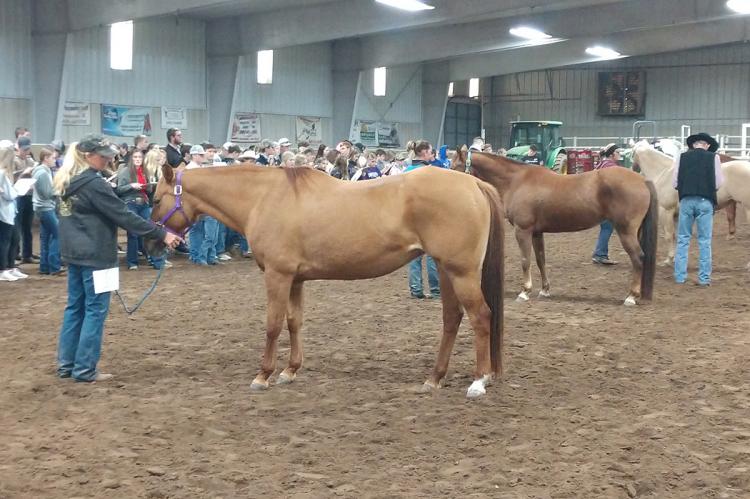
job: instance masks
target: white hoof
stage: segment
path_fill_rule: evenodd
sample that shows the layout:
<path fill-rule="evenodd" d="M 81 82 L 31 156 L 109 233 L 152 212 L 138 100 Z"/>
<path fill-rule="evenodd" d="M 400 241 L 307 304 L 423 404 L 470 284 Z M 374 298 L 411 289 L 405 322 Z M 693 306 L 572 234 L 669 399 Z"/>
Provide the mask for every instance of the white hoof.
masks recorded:
<path fill-rule="evenodd" d="M 254 380 L 251 385 L 250 388 L 251 391 L 264 391 L 268 389 L 269 387 L 268 383 L 266 381 L 265 383 L 257 381 Z"/>
<path fill-rule="evenodd" d="M 431 393 L 439 389 L 439 385 L 436 386 L 436 385 L 429 381 L 425 381 L 423 385 L 421 386 L 420 391 L 422 393 Z"/>
<path fill-rule="evenodd" d="M 634 297 L 630 296 L 629 296 L 625 299 L 624 304 L 626 306 L 633 306 L 637 305 L 637 303 Z"/>
<path fill-rule="evenodd" d="M 529 301 L 530 298 L 528 293 L 525 291 L 523 291 L 517 296 L 516 301 L 519 302 L 525 302 Z"/>
<path fill-rule="evenodd" d="M 550 292 L 547 290 L 540 290 L 539 294 L 538 295 L 539 298 L 550 298 L 551 296 Z"/>
<path fill-rule="evenodd" d="M 470 386 L 467 391 L 467 398 L 472 399 L 480 397 L 486 394 L 486 390 L 485 387 L 490 383 L 491 379 L 491 375 L 484 375 L 482 378 L 474 380 L 474 381 Z"/>
<path fill-rule="evenodd" d="M 284 370 L 279 376 L 277 380 L 276 384 L 289 384 L 293 382 L 296 377 L 296 373 L 288 373 Z"/>

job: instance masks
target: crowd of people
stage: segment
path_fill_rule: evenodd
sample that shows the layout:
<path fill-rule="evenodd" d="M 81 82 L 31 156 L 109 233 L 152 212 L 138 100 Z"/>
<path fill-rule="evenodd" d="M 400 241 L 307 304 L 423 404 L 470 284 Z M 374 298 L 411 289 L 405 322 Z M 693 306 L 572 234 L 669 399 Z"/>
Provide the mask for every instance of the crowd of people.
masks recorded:
<path fill-rule="evenodd" d="M 59 276 L 67 274 L 68 299 L 58 345 L 58 375 L 86 382 L 106 380 L 111 376 L 97 371 L 103 327 L 109 309 L 109 292 L 95 291 L 93 273 L 118 266 L 118 252 L 124 253 L 128 270 L 137 270 L 143 261 L 157 270 L 171 265 L 163 256 L 146 254 L 143 237 L 162 240 L 168 248 L 184 253 L 195 265 L 217 265 L 232 258 L 228 250 L 236 246 L 244 257 L 253 256 L 246 238 L 210 216 L 203 216 L 191 228 L 186 241 L 150 222 L 155 187 L 165 166 L 190 168 L 225 167 L 247 161 L 267 167 L 314 168 L 342 180 L 361 181 L 401 174 L 428 166 L 451 168 L 446 145 L 436 151 L 428 141 L 410 141 L 403 152 L 395 153 L 381 149 L 372 150 L 344 138 L 332 148 L 301 143 L 295 149 L 286 137 L 278 141 L 264 140 L 256 147 L 243 148 L 228 141 L 219 148 L 210 143 L 185 144 L 180 129 L 168 129 L 166 146 L 162 147 L 142 135 L 135 137 L 132 147 L 125 143 L 115 146 L 102 137 L 90 134 L 68 148 L 58 140 L 39 150 L 36 160 L 32 154 L 30 130 L 18 127 L 15 141 L 0 140 L 0 281 L 12 282 L 30 277 L 18 267 L 22 264 L 38 264 L 38 274 Z M 693 224 L 697 222 L 700 253 L 699 285 L 710 286 L 711 264 L 711 224 L 717 189 L 722 181 L 715 140 L 705 133 L 688 137 L 688 151 L 675 159 L 674 186 L 681 200 L 677 254 L 675 260 L 675 282 L 685 283 L 687 254 Z M 436 263 L 427 255 L 414 259 L 408 266 L 410 295 L 417 299 L 441 296 Z M 608 255 L 608 242 L 614 228 L 610 221 L 603 221 L 593 259 L 598 264 L 613 265 Z M 614 143 L 603 148 L 597 170 L 617 166 L 620 150 Z M 476 151 L 504 154 L 477 137 L 469 148 Z M 35 215 L 39 222 L 39 255 L 33 253 L 32 221 Z M 542 163 L 537 150 L 532 146 L 523 162 L 533 166 Z M 117 227 L 127 230 L 126 250 L 117 247 Z M 426 267 L 429 296 L 423 284 L 423 262 Z"/>

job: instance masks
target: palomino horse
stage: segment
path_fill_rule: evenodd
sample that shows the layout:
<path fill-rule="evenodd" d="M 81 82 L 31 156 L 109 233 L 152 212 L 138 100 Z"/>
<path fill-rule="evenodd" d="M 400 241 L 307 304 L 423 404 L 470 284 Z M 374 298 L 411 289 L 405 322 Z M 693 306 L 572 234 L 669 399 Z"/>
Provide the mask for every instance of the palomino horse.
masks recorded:
<path fill-rule="evenodd" d="M 303 361 L 301 334 L 304 281 L 324 279 L 347 280 L 372 278 L 391 273 L 422 253 L 429 253 L 439 265 L 443 312 L 443 334 L 434 370 L 424 385 L 425 390 L 439 387 L 446 373 L 463 310 L 467 312 L 475 333 L 476 365 L 474 380 L 466 393 L 469 398 L 481 396 L 493 376 L 501 373 L 503 326 L 503 213 L 500 199 L 493 186 L 466 176 L 435 168 L 424 168 L 412 173 L 364 182 L 343 182 L 318 171 L 305 168 L 266 168 L 242 164 L 238 166 L 174 171 L 166 165 L 155 193 L 152 219 L 182 236 L 202 213 L 213 217 L 247 237 L 259 267 L 264 273 L 267 298 L 266 344 L 260 369 L 250 389 L 265 390 L 276 367 L 277 340 L 286 318 L 291 346 L 288 366 L 278 375 L 277 384 L 292 382 Z M 332 218 L 331 214 L 370 213 L 367 223 L 348 216 Z"/>
<path fill-rule="evenodd" d="M 528 301 L 531 290 L 530 253 L 533 247 L 543 283 L 539 297 L 549 297 L 550 284 L 546 272 L 543 232 L 572 232 L 590 228 L 606 219 L 612 222 L 632 263 L 633 273 L 629 294 L 623 304 L 635 305 L 638 299 L 651 300 L 655 271 L 657 228 L 657 201 L 653 184 L 644 180 L 640 175 L 624 168 L 611 168 L 573 175 L 559 175 L 543 167 L 535 167 L 503 157 L 481 153 L 459 151 L 453 163 L 453 169 L 468 171 L 495 186 L 501 194 L 508 219 L 515 228 L 515 235 L 521 251 L 524 278 L 523 289 L 518 296 L 518 301 Z"/>
<path fill-rule="evenodd" d="M 664 263 L 669 264 L 673 261 L 675 249 L 675 229 L 678 212 L 679 200 L 677 192 L 673 186 L 674 158 L 655 150 L 646 140 L 638 142 L 634 147 L 632 155 L 633 167 L 635 171 L 640 171 L 646 179 L 651 180 L 655 185 L 659 200 L 661 224 L 664 228 L 664 236 L 668 243 L 668 255 Z M 737 160 L 729 156 L 720 155 L 724 182 L 717 192 L 718 209 L 726 208 L 729 230 L 729 239 L 733 238 L 736 231 L 736 202 L 742 202 L 745 207 L 750 206 L 750 162 Z"/>

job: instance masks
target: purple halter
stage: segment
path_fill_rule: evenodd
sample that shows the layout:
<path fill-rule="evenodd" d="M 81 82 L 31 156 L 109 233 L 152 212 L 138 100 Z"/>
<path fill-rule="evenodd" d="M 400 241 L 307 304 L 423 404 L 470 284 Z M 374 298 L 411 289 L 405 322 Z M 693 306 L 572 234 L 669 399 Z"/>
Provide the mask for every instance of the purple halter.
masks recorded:
<path fill-rule="evenodd" d="M 179 170 L 176 175 L 176 182 L 174 187 L 175 205 L 169 211 L 157 224 L 163 228 L 168 232 L 178 236 L 183 239 L 193 225 L 186 213 L 184 211 L 182 205 L 182 193 L 183 191 L 181 183 L 184 170 Z M 187 227 L 179 233 L 166 226 L 166 222 L 177 212 L 180 212 L 188 223 Z"/>

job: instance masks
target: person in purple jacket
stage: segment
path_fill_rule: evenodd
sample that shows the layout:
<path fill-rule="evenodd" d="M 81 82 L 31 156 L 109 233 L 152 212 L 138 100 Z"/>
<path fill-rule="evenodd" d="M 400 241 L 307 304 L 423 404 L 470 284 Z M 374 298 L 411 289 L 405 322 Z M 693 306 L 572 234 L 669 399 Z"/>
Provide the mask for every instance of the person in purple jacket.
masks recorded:
<path fill-rule="evenodd" d="M 608 220 L 604 220 L 600 225 L 600 231 L 594 252 L 592 256 L 592 260 L 595 264 L 608 265 L 616 265 L 617 262 L 610 260 L 608 254 L 608 243 L 613 231 L 613 226 L 612 222 Z M 601 161 L 595 167 L 596 170 L 619 166 L 618 162 L 620 159 L 620 150 L 614 142 L 604 147 L 601 151 Z"/>

